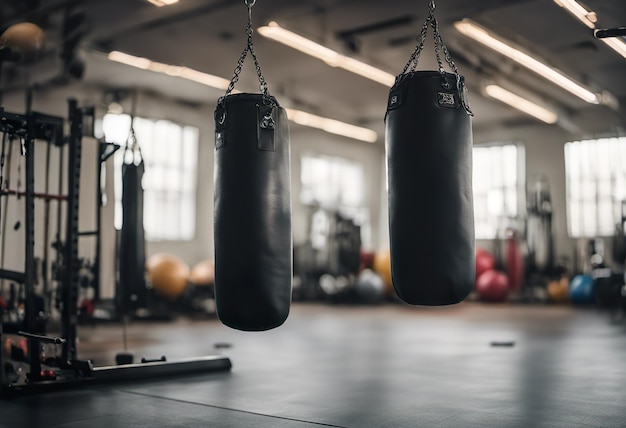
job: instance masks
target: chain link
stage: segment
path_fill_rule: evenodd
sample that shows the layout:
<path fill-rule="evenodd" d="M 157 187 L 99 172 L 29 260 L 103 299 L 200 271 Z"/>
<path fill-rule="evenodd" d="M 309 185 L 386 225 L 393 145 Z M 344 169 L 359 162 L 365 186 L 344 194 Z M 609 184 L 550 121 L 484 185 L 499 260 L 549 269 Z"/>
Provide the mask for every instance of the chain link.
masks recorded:
<path fill-rule="evenodd" d="M 436 6 L 434 0 L 430 0 L 429 5 L 429 13 L 422 27 L 419 35 L 415 40 L 419 42 L 402 71 L 396 78 L 397 83 L 407 72 L 412 73 L 416 70 L 418 63 L 419 57 L 423 49 L 429 25 L 433 30 L 435 55 L 438 65 L 438 70 L 442 77 L 442 85 L 447 88 L 451 85 L 446 78 L 444 66 L 441 56 L 442 51 L 445 61 L 456 76 L 456 86 L 463 106 L 465 110 L 469 115 L 473 115 L 466 98 L 466 88 L 461 79 L 458 69 L 451 56 L 447 48 L 439 31 L 439 25 L 434 13 Z"/>
<path fill-rule="evenodd" d="M 401 76 L 408 71 L 411 72 L 415 71 L 418 64 L 419 57 L 423 49 L 429 25 L 433 29 L 435 50 L 436 58 L 438 65 L 439 72 L 443 74 L 445 72 L 440 52 L 443 51 L 445 59 L 448 64 L 455 74 L 458 74 L 458 70 L 451 57 L 447 48 L 444 43 L 440 33 L 437 19 L 434 15 L 434 11 L 436 6 L 434 0 L 429 1 L 429 13 L 422 27 L 419 37 L 415 39 L 419 41 L 419 42 L 400 75 Z"/>
<path fill-rule="evenodd" d="M 243 0 L 248 9 L 248 20 L 245 32 L 247 36 L 247 43 L 238 61 L 231 80 L 224 96 L 217 102 L 221 102 L 225 96 L 230 95 L 239 79 L 241 71 L 248 53 L 249 51 L 253 59 L 260 86 L 259 87 L 265 103 L 272 104 L 267 83 L 263 75 L 258 59 L 254 50 L 252 34 L 253 36 L 252 19 L 252 8 L 256 2 L 256 0 Z"/>

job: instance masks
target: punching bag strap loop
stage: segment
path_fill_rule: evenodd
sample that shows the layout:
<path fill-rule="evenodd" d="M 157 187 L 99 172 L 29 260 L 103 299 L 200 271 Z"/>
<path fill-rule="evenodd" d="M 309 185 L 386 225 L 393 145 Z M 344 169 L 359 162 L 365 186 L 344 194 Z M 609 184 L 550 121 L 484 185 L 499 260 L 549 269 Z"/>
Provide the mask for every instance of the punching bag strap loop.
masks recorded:
<path fill-rule="evenodd" d="M 247 35 L 247 43 L 239 59 L 232 78 L 226 91 L 225 95 L 218 100 L 218 104 L 222 104 L 224 97 L 230 95 L 239 79 L 240 74 L 248 52 L 250 52 L 253 59 L 260 86 L 260 91 L 263 95 L 263 104 L 275 106 L 275 104 L 271 99 L 266 81 L 263 75 L 258 59 L 254 50 L 252 34 L 253 36 L 252 19 L 252 8 L 255 4 L 257 0 L 243 0 L 248 9 L 248 19 L 246 29 L 245 31 Z"/>

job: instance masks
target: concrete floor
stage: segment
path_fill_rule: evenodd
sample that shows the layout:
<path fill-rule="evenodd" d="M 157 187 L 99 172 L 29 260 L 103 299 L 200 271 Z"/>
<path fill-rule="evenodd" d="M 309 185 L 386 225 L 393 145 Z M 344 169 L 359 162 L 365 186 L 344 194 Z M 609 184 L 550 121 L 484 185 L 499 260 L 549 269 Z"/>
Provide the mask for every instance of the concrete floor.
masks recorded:
<path fill-rule="evenodd" d="M 568 307 L 489 305 L 465 303 L 453 307 L 428 309 L 396 305 L 361 307 L 294 304 L 287 324 L 269 332 L 249 333 L 234 331 L 215 321 L 180 320 L 172 323 L 132 323 L 129 332 L 130 347 L 137 357 L 157 358 L 164 354 L 169 359 L 216 354 L 228 355 L 234 364 L 231 372 L 84 387 L 72 390 L 0 401 L 0 427 L 257 427 L 600 427 L 626 427 L 626 324 L 612 324 L 606 312 Z M 115 354 L 122 350 L 120 326 L 101 325 L 80 328 L 79 357 L 93 359 L 97 365 L 113 364 Z M 513 346 L 492 346 L 496 343 Z"/>

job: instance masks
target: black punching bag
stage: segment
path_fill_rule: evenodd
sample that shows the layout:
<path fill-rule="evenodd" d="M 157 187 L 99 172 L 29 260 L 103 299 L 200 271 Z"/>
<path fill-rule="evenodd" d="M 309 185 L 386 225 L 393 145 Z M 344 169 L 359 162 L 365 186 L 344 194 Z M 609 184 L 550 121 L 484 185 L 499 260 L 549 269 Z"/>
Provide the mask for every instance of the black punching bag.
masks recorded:
<path fill-rule="evenodd" d="M 225 97 L 219 99 L 215 114 L 214 225 L 215 255 L 215 295 L 218 318 L 227 326 L 244 331 L 260 331 L 275 328 L 286 320 L 290 308 L 292 285 L 292 251 L 290 173 L 290 151 L 287 113 L 269 93 L 253 50 L 250 30 L 248 42 Z M 262 94 L 243 93 L 230 95 L 248 50 L 252 54 L 261 84 Z M 249 19 L 248 30 L 252 26 Z"/>
<path fill-rule="evenodd" d="M 386 148 L 388 183 L 391 272 L 395 291 L 404 302 L 416 305 L 444 305 L 458 303 L 468 296 L 474 287 L 475 265 L 475 248 L 472 188 L 472 157 L 471 111 L 465 100 L 464 79 L 459 75 L 439 34 L 434 14 L 434 4 L 432 0 L 430 13 L 422 29 L 422 40 L 390 91 L 386 116 Z M 439 71 L 414 71 L 429 25 L 433 27 Z M 439 54 L 439 49 L 443 50 L 447 61 L 454 73 L 445 73 Z"/>
<path fill-rule="evenodd" d="M 140 157 L 139 163 L 135 164 L 135 155 L 133 152 L 133 163 L 123 163 L 122 170 L 122 202 L 123 222 L 119 237 L 118 259 L 119 275 L 118 289 L 116 295 L 119 314 L 125 315 L 139 308 L 147 306 L 147 290 L 145 280 L 145 239 L 143 223 L 143 196 L 142 179 L 144 172 L 144 164 Z"/>

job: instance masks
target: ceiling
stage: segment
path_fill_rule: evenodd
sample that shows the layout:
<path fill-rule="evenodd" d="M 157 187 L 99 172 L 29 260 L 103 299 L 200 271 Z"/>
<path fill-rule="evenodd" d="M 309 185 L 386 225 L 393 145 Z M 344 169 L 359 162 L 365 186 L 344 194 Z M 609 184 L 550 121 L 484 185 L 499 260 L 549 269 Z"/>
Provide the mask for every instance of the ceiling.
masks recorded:
<path fill-rule="evenodd" d="M 578 136 L 625 133 L 626 125 L 626 60 L 593 36 L 590 30 L 550 0 L 438 0 L 436 12 L 442 35 L 459 69 L 468 82 L 475 130 L 503 129 L 539 124 L 535 119 L 483 95 L 484 84 L 497 82 L 559 112 L 561 119 L 557 125 Z M 0 31 L 14 23 L 26 20 L 39 24 L 46 31 L 45 50 L 38 60 L 5 66 L 4 89 L 8 91 L 23 88 L 25 81 L 61 85 L 76 79 L 58 57 L 71 35 L 62 35 L 65 12 L 84 12 L 85 20 L 77 19 L 79 54 L 86 66 L 81 81 L 106 88 L 138 88 L 173 97 L 185 102 L 213 105 L 222 91 L 109 61 L 104 53 L 116 50 L 168 64 L 181 65 L 229 79 L 245 44 L 246 7 L 243 0 L 183 0 L 172 6 L 156 7 L 145 0 L 1 0 L 0 5 Z M 257 0 L 253 10 L 254 27 L 271 21 L 343 53 L 394 74 L 401 72 L 415 45 L 415 39 L 427 14 L 428 1 L 388 0 Z M 255 34 L 255 48 L 271 92 L 283 104 L 321 115 L 372 128 L 383 134 L 383 119 L 388 91 L 387 87 L 337 68 Z M 516 44 L 595 91 L 607 90 L 617 97 L 619 108 L 588 104 L 457 32 L 452 23 L 467 17 Z M 626 26 L 626 2 L 622 0 L 586 0 L 587 6 L 599 14 L 598 28 Z M 255 73 L 249 57 L 237 88 L 247 92 L 259 91 Z M 436 69 L 433 45 L 426 44 L 418 69 Z"/>

